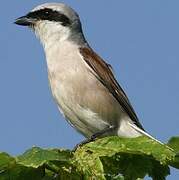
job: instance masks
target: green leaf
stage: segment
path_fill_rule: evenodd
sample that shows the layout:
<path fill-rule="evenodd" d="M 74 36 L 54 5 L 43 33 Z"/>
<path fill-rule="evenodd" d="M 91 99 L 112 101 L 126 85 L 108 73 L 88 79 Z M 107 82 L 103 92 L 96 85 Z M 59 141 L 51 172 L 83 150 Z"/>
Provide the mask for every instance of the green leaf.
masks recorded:
<path fill-rule="evenodd" d="M 47 150 L 39 148 L 40 147 L 34 147 L 31 149 L 26 151 L 23 155 L 19 156 L 16 158 L 17 162 L 26 166 L 37 167 L 41 166 L 45 163 L 50 161 L 51 160 L 56 160 L 64 162 L 69 161 L 69 160 L 72 156 L 72 153 L 68 150 L 50 149 Z"/>
<path fill-rule="evenodd" d="M 169 173 L 168 162 L 173 161 L 175 154 L 168 146 L 162 145 L 157 142 L 147 138 L 146 137 L 132 138 L 106 137 L 107 138 L 100 139 L 94 142 L 88 144 L 79 149 L 75 154 L 75 158 L 81 171 L 88 172 L 88 177 L 94 177 L 92 176 L 97 175 L 102 179 L 108 178 L 112 178 L 116 177 L 119 173 L 124 175 L 125 179 L 131 179 L 144 178 L 148 173 L 152 177 L 160 176 L 160 179 L 164 179 Z M 156 169 L 160 169 L 161 174 L 157 173 Z"/>
<path fill-rule="evenodd" d="M 15 163 L 15 159 L 6 153 L 0 153 L 0 171 L 2 171 L 9 166 L 14 164 Z"/>
<path fill-rule="evenodd" d="M 0 153 L 0 179 L 2 180 L 6 180 L 13 179 L 21 180 L 33 178 L 35 180 L 39 179 L 44 173 L 39 169 L 27 168 L 23 166 L 17 164 L 15 158 L 9 156 L 8 154 L 4 153 Z"/>
<path fill-rule="evenodd" d="M 33 179 L 34 180 L 41 180 L 70 179 L 73 175 L 74 179 L 79 179 L 81 176 L 75 170 L 73 166 L 70 162 L 71 157 L 72 159 L 72 154 L 69 150 L 65 150 L 51 149 L 47 150 L 36 147 L 33 148 L 27 151 L 22 155 L 17 157 L 18 158 L 13 158 L 8 155 L 4 153 L 0 153 L 0 179 L 5 180 L 13 179 L 14 180 L 25 180 L 23 179 L 29 180 Z"/>
<path fill-rule="evenodd" d="M 176 153 L 179 153 L 179 137 L 172 137 L 167 144 L 167 145 L 173 149 Z"/>
<path fill-rule="evenodd" d="M 174 161 L 170 163 L 170 165 L 178 169 L 179 169 L 179 137 L 172 137 L 169 141 L 167 145 L 172 148 L 173 148 L 176 154 L 175 157 Z"/>
<path fill-rule="evenodd" d="M 43 149 L 36 147 L 28 150 L 23 154 L 16 157 L 12 157 L 5 153 L 0 153 L 0 180 L 7 180 L 11 179 L 16 180 L 59 180 L 63 179 L 76 180 L 82 179 L 86 180 L 90 179 L 109 180 L 131 180 L 142 179 L 147 175 L 151 177 L 155 180 L 165 180 L 165 177 L 170 173 L 169 169 L 169 165 L 178 168 L 179 166 L 179 159 L 177 155 L 179 142 L 177 137 L 171 139 L 167 145 L 162 145 L 155 141 L 145 137 L 131 138 L 110 137 L 106 137 L 102 139 L 99 139 L 94 142 L 89 143 L 77 149 L 76 153 L 69 150 L 51 149 Z"/>
<path fill-rule="evenodd" d="M 44 170 L 46 175 L 50 177 L 56 177 L 56 179 L 69 179 L 73 174 L 74 178 L 74 179 L 78 179 L 80 176 L 75 170 L 72 164 L 71 163 L 72 154 L 69 150 L 49 149 L 48 150 L 42 149 L 38 147 L 35 147 L 27 151 L 22 155 L 17 157 L 17 161 L 18 163 L 28 167 L 28 166 L 36 168 L 43 167 Z"/>

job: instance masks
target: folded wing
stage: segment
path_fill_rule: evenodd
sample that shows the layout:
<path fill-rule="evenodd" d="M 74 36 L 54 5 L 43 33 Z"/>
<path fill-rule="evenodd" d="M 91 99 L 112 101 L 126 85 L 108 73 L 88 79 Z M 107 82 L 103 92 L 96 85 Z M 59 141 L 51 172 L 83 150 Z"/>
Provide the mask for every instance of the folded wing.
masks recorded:
<path fill-rule="evenodd" d="M 138 119 L 138 118 L 130 102 L 125 93 L 115 78 L 113 72 L 112 74 L 111 66 L 108 64 L 97 55 L 92 49 L 88 48 L 80 48 L 80 52 L 84 59 L 91 69 L 91 71 L 99 80 L 109 91 L 116 99 L 119 103 L 123 109 L 128 115 L 135 125 L 144 131 L 144 130 Z"/>

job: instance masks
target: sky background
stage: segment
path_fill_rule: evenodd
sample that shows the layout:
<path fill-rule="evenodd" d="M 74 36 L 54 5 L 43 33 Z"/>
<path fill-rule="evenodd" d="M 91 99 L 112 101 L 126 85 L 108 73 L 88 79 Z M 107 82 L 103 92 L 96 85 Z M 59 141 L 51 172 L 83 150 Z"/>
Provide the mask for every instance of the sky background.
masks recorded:
<path fill-rule="evenodd" d="M 179 13 L 178 9 L 179 5 L 179 1 L 175 0 L 171 1 L 161 0 L 139 0 L 113 1 L 109 0 L 87 1 L 67 0 L 63 2 L 68 4 L 74 8 L 80 15 L 85 35 L 90 45 L 109 63 L 113 66 L 117 78 L 126 92 L 145 129 L 151 134 L 158 139 L 165 142 L 172 136 L 179 135 Z M 0 22 L 0 117 L 0 151 L 5 151 L 13 155 L 21 154 L 27 149 L 34 145 L 46 148 L 53 147 L 57 147 L 72 148 L 83 139 L 62 117 L 58 111 L 57 107 L 53 100 L 48 83 L 46 63 L 43 49 L 33 33 L 27 28 L 14 25 L 13 22 L 16 18 L 25 14 L 37 5 L 47 1 L 34 0 L 28 1 L 16 1 L 5 0 L 1 1 Z M 173 175 L 167 178 L 172 180 L 179 179 L 179 171 L 172 170 Z"/>

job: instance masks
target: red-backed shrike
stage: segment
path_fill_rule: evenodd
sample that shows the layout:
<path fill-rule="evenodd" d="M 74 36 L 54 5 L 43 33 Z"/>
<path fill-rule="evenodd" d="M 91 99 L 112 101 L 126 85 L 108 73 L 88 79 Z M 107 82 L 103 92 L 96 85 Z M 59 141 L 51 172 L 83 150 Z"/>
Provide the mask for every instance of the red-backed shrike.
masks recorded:
<path fill-rule="evenodd" d="M 61 3 L 46 3 L 35 8 L 26 15 L 17 19 L 15 23 L 19 25 L 28 26 L 32 29 L 39 38 L 43 45 L 46 56 L 48 71 L 48 76 L 53 96 L 57 104 L 59 109 L 69 123 L 78 131 L 91 140 L 101 136 L 117 135 L 123 137 L 136 137 L 144 135 L 154 139 L 154 138 L 145 132 L 130 102 L 125 93 L 115 78 L 110 65 L 105 62 L 101 57 L 94 52 L 87 42 L 83 34 L 80 20 L 78 14 L 73 9 L 66 5 Z"/>

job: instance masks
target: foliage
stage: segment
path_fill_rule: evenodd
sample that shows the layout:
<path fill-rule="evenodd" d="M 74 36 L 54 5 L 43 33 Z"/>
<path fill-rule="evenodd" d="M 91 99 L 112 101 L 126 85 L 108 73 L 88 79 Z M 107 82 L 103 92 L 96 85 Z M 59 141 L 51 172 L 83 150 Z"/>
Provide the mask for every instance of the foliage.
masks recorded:
<path fill-rule="evenodd" d="M 16 180 L 61 180 L 73 180 L 86 179 L 113 180 L 111 179 L 120 180 L 129 180 L 142 179 L 147 175 L 151 177 L 155 180 L 164 180 L 166 176 L 170 174 L 169 165 L 179 169 L 179 137 L 172 137 L 167 145 L 163 145 L 153 140 L 143 137 L 128 139 L 130 138 L 120 138 L 115 136 L 113 137 L 106 137 L 87 144 L 79 148 L 74 152 L 69 150 L 55 149 L 42 149 L 38 147 L 33 147 L 32 149 L 28 150 L 22 155 L 15 157 L 10 156 L 6 153 L 0 153 L 0 180 L 7 180 L 11 179 Z"/>

